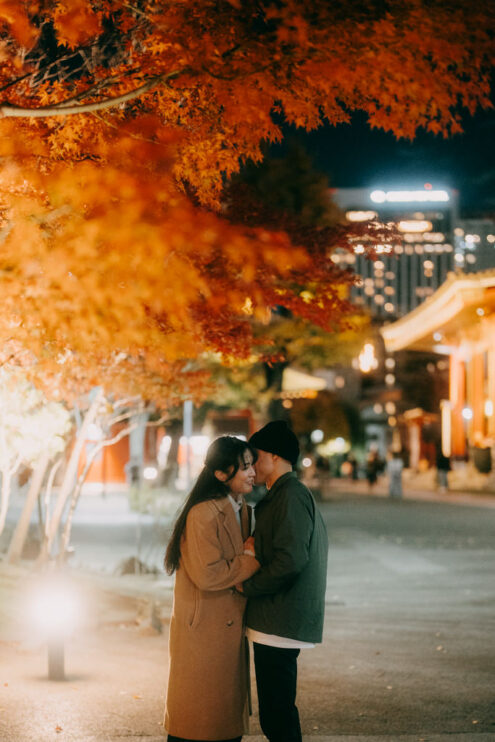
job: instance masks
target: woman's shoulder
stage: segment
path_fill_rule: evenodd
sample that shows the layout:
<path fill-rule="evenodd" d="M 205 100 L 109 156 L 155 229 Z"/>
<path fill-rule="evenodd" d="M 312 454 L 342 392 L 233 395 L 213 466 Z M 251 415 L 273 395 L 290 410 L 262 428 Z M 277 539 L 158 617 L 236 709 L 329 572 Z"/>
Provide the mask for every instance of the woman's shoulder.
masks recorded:
<path fill-rule="evenodd" d="M 200 518 L 213 518 L 217 516 L 219 512 L 222 512 L 229 503 L 228 496 L 220 496 L 222 497 L 212 498 L 196 504 L 190 510 L 189 514 L 193 519 Z"/>

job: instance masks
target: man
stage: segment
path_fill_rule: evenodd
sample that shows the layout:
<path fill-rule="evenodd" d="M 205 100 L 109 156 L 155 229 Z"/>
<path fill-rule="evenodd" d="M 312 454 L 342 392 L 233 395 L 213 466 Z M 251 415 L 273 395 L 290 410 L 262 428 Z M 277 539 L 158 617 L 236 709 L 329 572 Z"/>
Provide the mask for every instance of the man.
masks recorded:
<path fill-rule="evenodd" d="M 275 421 L 267 424 L 250 438 L 249 443 L 259 451 L 255 467 L 257 484 L 266 484 L 268 492 L 256 506 L 255 553 L 262 568 L 242 585 L 242 590 L 248 599 L 246 616 L 248 637 L 253 641 L 261 729 L 270 742 L 302 742 L 298 709 L 296 705 L 297 658 L 302 648 L 313 647 L 322 640 L 328 544 L 325 526 L 310 491 L 297 478 L 293 470 L 299 455 L 299 444 L 297 438 L 284 421 Z"/>

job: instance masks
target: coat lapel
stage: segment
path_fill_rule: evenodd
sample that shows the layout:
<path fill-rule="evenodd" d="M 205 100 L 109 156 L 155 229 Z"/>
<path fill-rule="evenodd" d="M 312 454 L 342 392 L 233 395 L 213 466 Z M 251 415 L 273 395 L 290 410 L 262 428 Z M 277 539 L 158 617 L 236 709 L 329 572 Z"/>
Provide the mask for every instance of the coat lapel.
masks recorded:
<path fill-rule="evenodd" d="M 240 528 L 232 506 L 228 498 L 218 500 L 213 501 L 218 510 L 220 523 L 227 533 L 233 545 L 234 549 L 237 554 L 242 553 L 243 549 L 243 540 Z M 242 516 L 242 509 L 241 511 L 241 518 Z"/>

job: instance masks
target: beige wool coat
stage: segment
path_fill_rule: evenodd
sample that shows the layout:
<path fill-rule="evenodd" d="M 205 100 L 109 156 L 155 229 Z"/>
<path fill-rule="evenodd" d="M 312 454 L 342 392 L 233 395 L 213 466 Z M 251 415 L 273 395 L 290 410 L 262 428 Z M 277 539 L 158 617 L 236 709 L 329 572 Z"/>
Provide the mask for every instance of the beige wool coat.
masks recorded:
<path fill-rule="evenodd" d="M 247 727 L 248 669 L 246 659 L 243 618 L 245 606 L 245 598 L 233 590 L 234 585 L 250 577 L 259 566 L 254 557 L 243 554 L 243 537 L 230 500 L 226 497 L 197 504 L 189 512 L 181 545 L 181 560 L 176 575 L 169 644 L 169 676 L 165 715 L 165 727 L 169 734 L 187 739 L 210 740 L 223 740 L 242 735 Z M 247 506 L 243 504 L 241 520 L 247 538 Z"/>

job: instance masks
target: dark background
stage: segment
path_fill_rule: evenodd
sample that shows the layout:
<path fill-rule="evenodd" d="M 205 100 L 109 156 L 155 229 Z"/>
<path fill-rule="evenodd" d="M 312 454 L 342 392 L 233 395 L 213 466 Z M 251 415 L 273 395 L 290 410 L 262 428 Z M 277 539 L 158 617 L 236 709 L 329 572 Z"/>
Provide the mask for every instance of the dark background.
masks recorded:
<path fill-rule="evenodd" d="M 430 182 L 436 188 L 446 187 L 459 190 L 461 216 L 495 215 L 495 109 L 478 112 L 474 117 L 466 116 L 463 120 L 464 133 L 447 138 L 420 131 L 414 140 L 396 139 L 393 134 L 369 129 L 365 114 L 354 114 L 350 123 L 324 127 L 309 133 L 288 126 L 284 127 L 285 138 L 283 143 L 269 149 L 274 156 L 284 153 L 288 142 L 295 139 L 303 146 L 311 157 L 315 168 L 327 175 L 331 187 L 401 188 L 408 187 L 422 187 L 425 182 Z"/>

